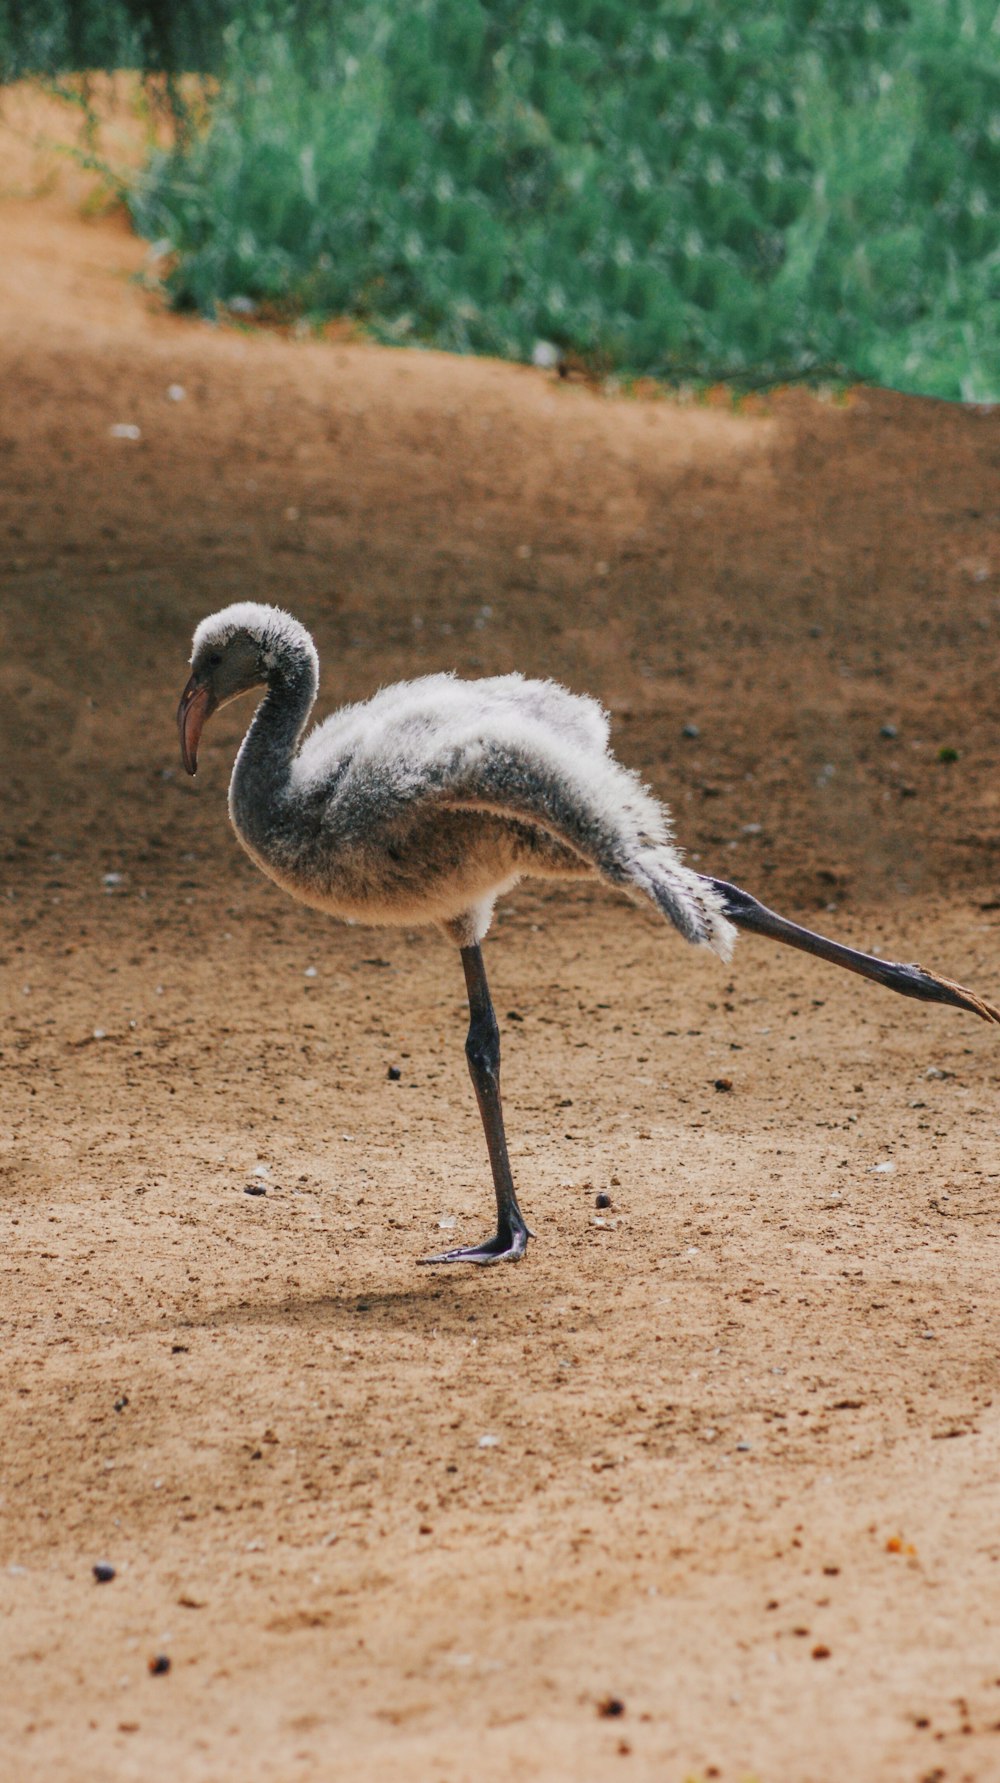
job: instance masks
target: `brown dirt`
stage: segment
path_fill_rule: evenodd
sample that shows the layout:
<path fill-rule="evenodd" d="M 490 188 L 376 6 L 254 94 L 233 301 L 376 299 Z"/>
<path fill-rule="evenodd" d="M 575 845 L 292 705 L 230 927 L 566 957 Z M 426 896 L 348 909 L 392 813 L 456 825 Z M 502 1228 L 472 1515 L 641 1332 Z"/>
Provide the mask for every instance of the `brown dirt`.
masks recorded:
<path fill-rule="evenodd" d="M 995 997 L 1000 989 L 1000 807 L 997 702 L 1000 416 L 865 392 L 837 405 L 794 393 L 748 409 L 611 397 L 502 365 L 222 330 L 168 316 L 132 281 L 146 253 L 114 215 L 83 221 L 73 180 L 36 177 L 9 144 L 0 221 L 0 551 L 5 799 L 2 1227 L 4 1240 L 0 1743 L 21 1780 L 575 1779 L 985 1783 L 1000 1776 L 997 1034 L 966 1017 L 917 1006 L 746 938 L 728 972 L 602 891 L 522 889 L 505 904 L 487 951 L 502 1023 L 508 1128 L 524 1201 L 539 1237 L 519 1270 L 420 1272 L 418 1256 L 488 1226 L 489 1179 L 465 1066 L 459 965 L 434 935 L 342 929 L 295 906 L 255 875 L 228 832 L 224 786 L 245 711 L 214 721 L 196 786 L 179 772 L 172 718 L 193 623 L 238 594 L 284 601 L 314 629 L 324 662 L 323 706 L 435 667 L 551 674 L 611 705 L 617 749 L 668 798 L 694 857 L 857 944 L 927 961 Z"/>

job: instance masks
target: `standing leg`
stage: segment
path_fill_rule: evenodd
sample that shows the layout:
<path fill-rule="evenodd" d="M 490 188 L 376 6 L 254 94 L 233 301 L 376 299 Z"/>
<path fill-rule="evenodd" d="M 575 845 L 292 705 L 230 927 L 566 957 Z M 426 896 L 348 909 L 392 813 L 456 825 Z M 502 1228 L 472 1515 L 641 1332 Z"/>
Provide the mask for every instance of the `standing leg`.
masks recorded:
<path fill-rule="evenodd" d="M 501 1261 L 518 1261 L 524 1256 L 530 1232 L 518 1205 L 512 1178 L 503 1123 L 499 1081 L 500 1051 L 499 1033 L 479 944 L 472 944 L 461 948 L 470 1008 L 470 1025 L 466 1042 L 466 1054 L 487 1141 L 497 1202 L 497 1234 L 477 1246 L 460 1247 L 421 1260 L 427 1263 L 464 1262 L 491 1264 Z"/>

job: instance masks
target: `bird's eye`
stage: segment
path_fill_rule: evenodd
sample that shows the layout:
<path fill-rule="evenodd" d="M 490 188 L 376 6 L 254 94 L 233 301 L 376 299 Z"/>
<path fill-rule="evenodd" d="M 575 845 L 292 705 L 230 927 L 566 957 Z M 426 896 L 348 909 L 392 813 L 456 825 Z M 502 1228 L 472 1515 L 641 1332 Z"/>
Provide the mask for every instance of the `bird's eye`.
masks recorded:
<path fill-rule="evenodd" d="M 209 658 L 209 666 L 216 667 L 220 665 L 222 661 L 222 655 L 218 652 L 213 652 Z"/>

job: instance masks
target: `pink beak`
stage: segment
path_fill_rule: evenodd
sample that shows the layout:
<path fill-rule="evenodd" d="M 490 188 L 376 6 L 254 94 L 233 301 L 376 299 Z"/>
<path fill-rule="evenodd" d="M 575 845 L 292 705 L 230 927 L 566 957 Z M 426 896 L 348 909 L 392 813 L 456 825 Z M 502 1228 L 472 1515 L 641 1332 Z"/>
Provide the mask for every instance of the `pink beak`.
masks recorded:
<path fill-rule="evenodd" d="M 183 690 L 177 712 L 177 719 L 183 765 L 190 776 L 196 774 L 199 742 L 205 723 L 217 707 L 217 700 L 208 686 L 198 683 L 192 674 Z"/>

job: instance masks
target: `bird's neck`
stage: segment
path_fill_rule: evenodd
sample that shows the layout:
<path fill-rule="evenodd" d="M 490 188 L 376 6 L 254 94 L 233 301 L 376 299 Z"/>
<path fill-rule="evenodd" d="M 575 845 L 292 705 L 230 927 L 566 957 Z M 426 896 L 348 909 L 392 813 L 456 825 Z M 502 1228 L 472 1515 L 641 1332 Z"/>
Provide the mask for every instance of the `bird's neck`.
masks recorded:
<path fill-rule="evenodd" d="M 314 659 L 306 652 L 290 648 L 283 651 L 270 672 L 266 692 L 252 720 L 236 760 L 230 788 L 230 812 L 237 831 L 259 851 L 264 853 L 269 836 L 279 822 L 289 785 L 292 763 L 317 693 L 317 673 Z"/>

